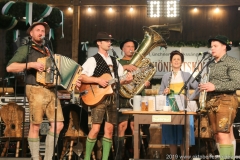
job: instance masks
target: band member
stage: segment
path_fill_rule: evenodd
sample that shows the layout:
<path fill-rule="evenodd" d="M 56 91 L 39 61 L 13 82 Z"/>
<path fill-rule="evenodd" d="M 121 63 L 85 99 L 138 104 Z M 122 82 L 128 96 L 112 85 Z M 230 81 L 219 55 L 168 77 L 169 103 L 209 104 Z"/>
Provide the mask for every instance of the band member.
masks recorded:
<path fill-rule="evenodd" d="M 126 115 L 119 113 L 119 118 L 118 133 L 118 137 L 115 137 L 115 151 L 117 151 L 116 160 L 122 160 L 122 153 L 124 146 L 124 140 L 125 132 L 127 128 L 129 117 L 130 119 L 130 126 L 133 133 L 133 116 Z M 130 72 L 136 71 L 137 69 L 137 67 L 129 63 L 134 54 L 135 48 L 136 50 L 138 46 L 138 42 L 132 39 L 126 39 L 120 44 L 120 48 L 124 54 L 122 59 L 119 60 L 119 61 L 123 66 L 124 70 L 126 70 Z M 119 96 L 120 102 L 119 100 L 120 108 L 131 108 L 130 104 L 129 103 L 129 99 L 121 96 Z M 146 87 L 150 85 L 150 81 L 146 81 L 145 84 Z M 142 95 L 145 95 L 145 93 L 143 89 Z M 146 126 L 148 126 L 147 129 L 149 128 L 149 125 Z M 143 127 L 144 129 L 147 127 Z"/>
<path fill-rule="evenodd" d="M 172 72 L 167 73 L 163 76 L 160 89 L 159 94 L 163 94 L 168 96 L 170 94 L 170 90 L 174 90 L 174 94 L 178 94 L 186 81 L 190 78 L 190 73 L 182 71 L 181 70 L 182 63 L 184 62 L 184 55 L 180 52 L 175 50 L 170 53 L 170 60 L 172 68 Z M 162 125 L 162 143 L 165 144 L 169 144 L 170 148 L 171 155 L 176 155 L 177 153 L 177 145 L 181 145 L 182 150 L 183 148 L 183 134 L 184 132 L 183 125 Z M 190 145 L 195 145 L 194 126 L 193 116 L 190 116 Z M 194 89 L 198 89 L 198 84 L 195 80 L 192 84 L 193 79 L 193 77 L 187 85 L 187 86 L 190 90 L 190 87 Z M 196 97 L 198 93 L 197 91 L 196 93 L 187 98 L 191 100 Z M 175 159 L 175 156 L 172 156 L 172 159 Z M 186 93 L 187 97 L 190 94 Z"/>
<path fill-rule="evenodd" d="M 92 57 L 88 58 L 86 62 L 81 66 L 84 68 L 82 72 L 82 83 L 94 83 L 98 84 L 103 87 L 108 87 L 108 80 L 100 77 L 104 74 L 109 73 L 113 78 L 118 76 L 116 75 L 122 76 L 124 71 L 122 66 L 114 57 L 110 56 L 107 51 L 110 50 L 111 44 L 113 40 L 112 36 L 104 32 L 98 32 L 97 36 L 95 41 L 98 47 L 98 53 Z M 117 114 L 116 97 L 115 91 L 114 94 L 105 96 L 103 100 L 92 108 L 91 112 L 92 120 L 92 127 L 88 135 L 86 142 L 86 151 L 85 160 L 90 160 L 90 156 L 100 129 L 100 126 L 102 122 L 104 117 L 105 117 L 104 135 L 102 143 L 103 145 L 103 153 L 102 160 L 107 160 L 108 158 L 110 149 L 112 145 L 112 136 L 113 132 L 114 124 L 116 124 L 117 119 L 116 118 Z M 133 77 L 129 72 L 126 77 L 119 82 L 122 84 L 126 84 L 130 83 Z"/>
<path fill-rule="evenodd" d="M 238 100 L 236 94 L 236 90 L 240 88 L 240 61 L 235 58 L 231 57 L 227 55 L 227 51 L 231 50 L 228 38 L 222 35 L 219 35 L 214 38 L 209 39 L 208 41 L 211 46 L 212 55 L 214 58 L 214 62 L 209 64 L 210 71 L 209 78 L 209 82 L 198 85 L 201 91 L 205 90 L 207 93 L 207 102 L 206 109 L 208 110 L 208 114 L 211 126 L 216 138 L 216 140 L 219 144 L 220 159 L 233 159 L 234 154 L 235 150 L 233 134 L 231 134 L 232 130 L 232 124 L 234 119 L 236 115 L 236 111 L 238 106 Z"/>
<path fill-rule="evenodd" d="M 51 126 L 49 131 L 46 137 L 45 157 L 43 158 L 46 160 L 51 160 L 53 155 L 54 142 L 55 110 L 55 94 L 54 87 L 50 89 L 40 83 L 36 82 L 36 72 L 44 72 L 44 64 L 37 62 L 37 59 L 42 57 L 49 56 L 49 52 L 47 48 L 43 46 L 42 37 L 49 33 L 50 28 L 48 24 L 43 22 L 35 22 L 28 28 L 27 32 L 31 37 L 31 44 L 22 46 L 18 48 L 14 56 L 8 63 L 6 70 L 13 73 L 22 72 L 26 70 L 26 95 L 29 103 L 30 121 L 30 126 L 28 138 L 28 142 L 31 154 L 33 160 L 39 160 L 39 133 L 40 125 L 42 122 L 44 114 L 46 114 Z M 57 102 L 58 106 L 57 107 L 56 134 L 56 138 L 55 142 L 57 142 L 58 136 L 60 132 L 63 127 L 63 120 L 64 120 L 59 99 Z M 76 87 L 80 87 L 81 83 L 79 79 Z"/>

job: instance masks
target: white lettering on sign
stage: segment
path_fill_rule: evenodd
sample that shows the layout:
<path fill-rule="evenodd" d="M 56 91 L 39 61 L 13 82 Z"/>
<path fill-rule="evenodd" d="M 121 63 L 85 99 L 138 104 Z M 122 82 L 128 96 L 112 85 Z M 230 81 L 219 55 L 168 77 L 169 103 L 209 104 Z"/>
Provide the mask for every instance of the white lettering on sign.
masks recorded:
<path fill-rule="evenodd" d="M 171 122 L 171 115 L 152 115 L 152 122 Z"/>

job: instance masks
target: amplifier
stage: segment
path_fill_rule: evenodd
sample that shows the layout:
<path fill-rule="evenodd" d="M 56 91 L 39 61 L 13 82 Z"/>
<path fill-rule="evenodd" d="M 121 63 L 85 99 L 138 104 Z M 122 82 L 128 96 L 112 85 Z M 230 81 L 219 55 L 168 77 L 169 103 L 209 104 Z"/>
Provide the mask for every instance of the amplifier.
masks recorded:
<path fill-rule="evenodd" d="M 23 106 L 24 104 L 24 97 L 10 97 L 4 96 L 6 97 L 1 97 L 0 105 L 5 105 L 9 103 L 10 102 L 14 102 L 21 106 Z M 25 104 L 26 102 L 25 106 L 26 105 L 28 105 L 28 101 L 26 97 L 25 99 Z"/>

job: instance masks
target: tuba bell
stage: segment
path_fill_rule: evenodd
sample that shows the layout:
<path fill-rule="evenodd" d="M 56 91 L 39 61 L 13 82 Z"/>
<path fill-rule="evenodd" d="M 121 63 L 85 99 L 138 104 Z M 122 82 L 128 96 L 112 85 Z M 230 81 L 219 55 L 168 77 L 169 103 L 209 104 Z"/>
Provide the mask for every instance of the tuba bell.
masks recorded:
<path fill-rule="evenodd" d="M 151 50 L 158 46 L 167 47 L 167 44 L 163 38 L 155 31 L 149 27 L 143 27 L 144 34 L 144 38 L 139 46 L 136 50 L 132 58 L 129 63 L 130 64 L 135 65 L 138 69 L 137 74 L 135 74 L 132 82 L 128 84 L 122 85 L 119 92 L 121 96 L 128 98 L 130 98 L 137 94 L 141 92 L 144 87 L 144 85 L 145 81 L 149 81 L 154 75 L 156 72 L 156 67 L 151 63 L 150 59 L 146 58 L 145 57 L 149 54 Z M 127 71 L 125 71 L 126 75 Z"/>
<path fill-rule="evenodd" d="M 172 24 L 155 25 L 152 25 L 149 27 L 153 29 L 161 35 L 166 39 L 168 39 L 170 36 L 170 31 L 174 31 L 182 33 L 183 28 L 182 24 L 182 20 L 180 23 Z"/>

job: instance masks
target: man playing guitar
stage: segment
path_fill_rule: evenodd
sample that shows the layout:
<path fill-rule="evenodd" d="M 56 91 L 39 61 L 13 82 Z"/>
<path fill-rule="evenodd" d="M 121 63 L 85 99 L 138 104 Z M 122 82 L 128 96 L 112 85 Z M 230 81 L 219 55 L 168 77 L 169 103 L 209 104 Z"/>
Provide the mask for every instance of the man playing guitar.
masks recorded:
<path fill-rule="evenodd" d="M 117 75 L 122 76 L 124 72 L 122 65 L 113 57 L 109 55 L 107 51 L 109 50 L 113 39 L 111 35 L 110 35 L 105 32 L 98 32 L 95 42 L 98 47 L 98 53 L 92 57 L 88 58 L 86 62 L 82 65 L 83 69 L 81 77 L 82 79 L 82 83 L 94 83 L 104 88 L 109 86 L 109 79 L 104 79 L 101 75 L 108 74 L 113 78 L 117 77 Z M 86 142 L 86 151 L 85 160 L 90 160 L 90 156 L 93 148 L 95 144 L 97 136 L 98 135 L 103 118 L 105 118 L 104 136 L 102 141 L 103 147 L 103 153 L 102 160 L 107 160 L 108 158 L 109 152 L 112 145 L 112 137 L 114 125 L 117 121 L 117 108 L 115 100 L 116 100 L 116 92 L 113 92 L 113 94 L 109 94 L 103 97 L 101 101 L 92 107 L 91 113 L 92 119 L 92 127 L 88 135 Z M 127 84 L 132 81 L 133 77 L 131 73 L 127 73 L 124 79 L 120 81 L 120 84 Z"/>

